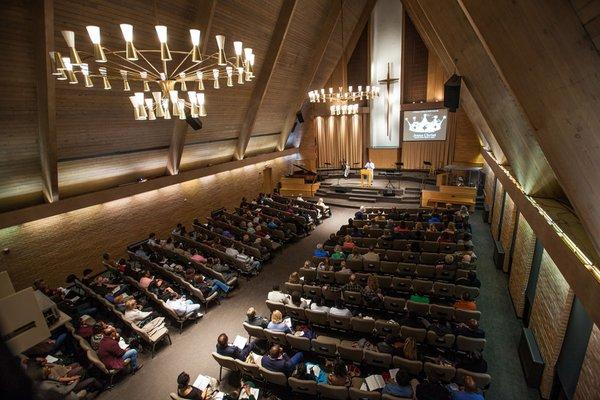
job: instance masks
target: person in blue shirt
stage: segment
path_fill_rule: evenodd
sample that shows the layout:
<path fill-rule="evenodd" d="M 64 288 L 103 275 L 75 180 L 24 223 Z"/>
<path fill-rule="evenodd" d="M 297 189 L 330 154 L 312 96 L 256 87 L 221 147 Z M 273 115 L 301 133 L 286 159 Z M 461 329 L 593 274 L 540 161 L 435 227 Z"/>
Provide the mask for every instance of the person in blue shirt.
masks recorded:
<path fill-rule="evenodd" d="M 284 322 L 282 313 L 278 309 L 272 312 L 271 321 L 267 324 L 267 329 L 280 332 L 289 333 L 293 333 L 293 330 Z"/>
<path fill-rule="evenodd" d="M 391 380 L 383 387 L 382 394 L 388 394 L 399 397 L 409 398 L 413 398 L 413 390 L 410 384 L 410 378 L 407 372 L 403 370 L 398 370 L 395 376 L 394 380 Z"/>
<path fill-rule="evenodd" d="M 298 352 L 291 357 L 288 356 L 279 345 L 273 345 L 268 352 L 262 357 L 261 362 L 262 367 L 275 372 L 281 372 L 287 375 L 289 375 L 294 369 L 303 359 L 303 352 Z"/>
<path fill-rule="evenodd" d="M 452 393 L 452 400 L 484 400 L 484 396 L 479 392 L 476 384 L 472 376 L 466 375 L 464 379 L 464 389 L 460 391 L 456 391 Z"/>
<path fill-rule="evenodd" d="M 323 258 L 329 257 L 329 252 L 323 249 L 323 244 L 319 243 L 320 244 L 317 244 L 316 248 L 313 253 L 313 256 L 318 257 L 325 257 Z"/>

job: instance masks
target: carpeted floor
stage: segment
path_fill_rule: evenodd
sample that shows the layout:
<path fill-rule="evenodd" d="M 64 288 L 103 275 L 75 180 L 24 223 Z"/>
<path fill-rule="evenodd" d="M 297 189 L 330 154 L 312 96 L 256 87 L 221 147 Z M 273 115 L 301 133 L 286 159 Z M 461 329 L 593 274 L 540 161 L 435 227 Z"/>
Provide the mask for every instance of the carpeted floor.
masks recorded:
<path fill-rule="evenodd" d="M 113 388 L 99 396 L 100 400 L 138 400 L 169 399 L 169 393 L 176 389 L 176 377 L 182 371 L 188 372 L 194 379 L 200 372 L 218 378 L 219 367 L 210 354 L 214 350 L 217 336 L 224 331 L 233 339 L 237 334 L 246 335 L 242 327 L 245 311 L 250 306 L 255 306 L 261 314 L 269 315 L 265 303 L 266 295 L 273 285 L 284 282 L 292 271 L 297 270 L 311 253 L 316 243 L 324 241 L 330 233 L 334 232 L 352 216 L 356 210 L 335 207 L 333 216 L 320 225 L 309 237 L 287 247 L 271 262 L 267 264 L 259 276 L 247 281 L 242 281 L 239 288 L 219 305 L 213 307 L 199 323 L 188 327 L 180 335 L 174 328 L 171 335 L 173 344 L 159 349 L 154 359 L 141 358 L 145 367 L 135 375 L 127 377 Z M 482 282 L 482 295 L 478 302 L 482 315 L 482 327 L 486 330 L 488 341 L 484 354 L 489 366 L 489 371 L 493 378 L 491 387 L 486 398 L 490 400 L 511 399 L 538 399 L 537 391 L 526 387 L 516 349 L 519 336 L 520 323 L 515 317 L 507 288 L 507 278 L 492 265 L 492 243 L 488 226 L 482 223 L 480 213 L 473 216 L 475 247 L 479 257 L 480 278 Z M 228 379 L 224 371 L 224 382 Z"/>

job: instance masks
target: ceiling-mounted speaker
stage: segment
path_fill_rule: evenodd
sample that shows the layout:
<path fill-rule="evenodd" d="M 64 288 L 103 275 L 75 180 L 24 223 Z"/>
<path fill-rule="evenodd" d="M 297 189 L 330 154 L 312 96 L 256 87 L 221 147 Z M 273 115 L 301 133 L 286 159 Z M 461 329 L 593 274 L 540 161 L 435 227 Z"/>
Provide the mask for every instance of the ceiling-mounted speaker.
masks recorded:
<path fill-rule="evenodd" d="M 460 98 L 461 76 L 454 74 L 444 83 L 444 107 L 448 108 L 450 112 L 456 112 L 459 106 Z"/>
<path fill-rule="evenodd" d="M 301 110 L 296 113 L 297 122 L 298 121 L 301 125 L 304 121 L 303 115 Z"/>
<path fill-rule="evenodd" d="M 186 120 L 187 124 L 195 130 L 199 130 L 202 129 L 202 121 L 198 118 L 192 117 L 188 115 L 186 115 Z"/>

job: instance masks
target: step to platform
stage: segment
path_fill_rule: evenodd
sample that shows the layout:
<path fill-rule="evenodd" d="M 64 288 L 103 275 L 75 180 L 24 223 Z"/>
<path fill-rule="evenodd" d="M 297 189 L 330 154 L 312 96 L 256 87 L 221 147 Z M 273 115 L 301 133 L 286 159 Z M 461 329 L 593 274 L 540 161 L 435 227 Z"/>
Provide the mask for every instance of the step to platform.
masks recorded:
<path fill-rule="evenodd" d="M 378 200 L 377 198 L 371 197 L 360 197 L 350 196 L 349 195 L 348 200 L 352 201 L 376 203 Z"/>

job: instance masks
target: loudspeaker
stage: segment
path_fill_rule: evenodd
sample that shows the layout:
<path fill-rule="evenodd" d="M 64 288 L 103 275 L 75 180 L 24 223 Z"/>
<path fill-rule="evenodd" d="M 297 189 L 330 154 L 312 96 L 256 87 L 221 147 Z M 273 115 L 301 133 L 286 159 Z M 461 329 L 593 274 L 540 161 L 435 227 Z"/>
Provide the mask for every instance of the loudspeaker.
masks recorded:
<path fill-rule="evenodd" d="M 304 117 L 303 119 L 302 111 L 298 111 L 296 114 L 297 121 L 301 124 L 304 122 Z"/>
<path fill-rule="evenodd" d="M 459 106 L 460 93 L 461 81 L 461 76 L 453 74 L 444 85 L 444 107 L 448 108 L 450 112 L 455 112 Z"/>
<path fill-rule="evenodd" d="M 387 197 L 391 197 L 395 196 L 395 190 L 390 188 L 387 188 L 383 190 L 383 196 Z"/>
<path fill-rule="evenodd" d="M 186 115 L 186 120 L 187 124 L 193 128 L 194 130 L 198 130 L 202 129 L 202 122 L 199 118 L 195 118 L 188 115 Z"/>

